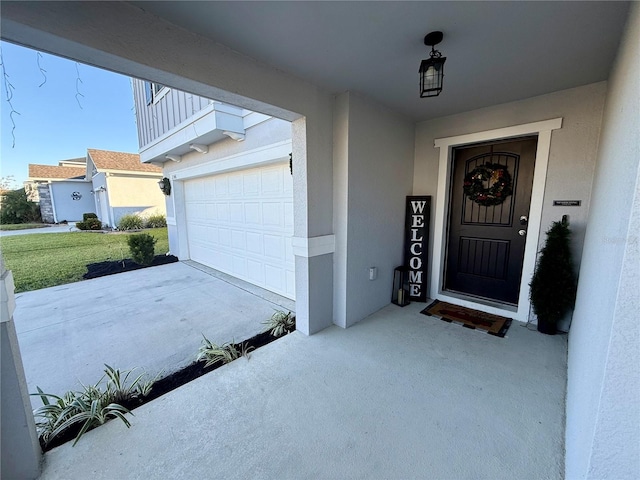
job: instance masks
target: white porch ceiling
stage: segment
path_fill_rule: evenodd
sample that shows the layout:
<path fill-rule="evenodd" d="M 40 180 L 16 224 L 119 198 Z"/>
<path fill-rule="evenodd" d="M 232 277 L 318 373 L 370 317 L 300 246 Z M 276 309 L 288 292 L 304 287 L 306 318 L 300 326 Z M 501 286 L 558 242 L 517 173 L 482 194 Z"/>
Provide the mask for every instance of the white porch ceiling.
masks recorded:
<path fill-rule="evenodd" d="M 248 56 L 321 86 L 332 92 L 352 91 L 361 93 L 416 120 L 424 120 L 530 97 L 607 79 L 625 23 L 629 2 L 623 2 L 363 2 L 217 2 L 132 2 L 140 8 L 179 26 L 214 40 Z M 446 58 L 444 89 L 439 97 L 419 99 L 417 69 L 421 60 L 428 57 L 428 48 L 423 43 L 424 34 L 434 30 L 444 31 L 444 39 L 438 48 Z"/>

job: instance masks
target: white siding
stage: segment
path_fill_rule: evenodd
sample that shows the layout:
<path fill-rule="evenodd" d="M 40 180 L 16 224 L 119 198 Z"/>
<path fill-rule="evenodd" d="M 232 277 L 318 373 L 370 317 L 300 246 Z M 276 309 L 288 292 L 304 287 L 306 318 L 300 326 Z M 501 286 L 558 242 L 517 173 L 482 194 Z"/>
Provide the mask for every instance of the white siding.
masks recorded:
<path fill-rule="evenodd" d="M 145 80 L 132 79 L 132 83 L 137 119 L 137 124 L 139 143 L 141 149 L 206 107 L 211 103 L 209 99 L 170 88 L 168 92 L 159 91 L 158 99 L 147 104 L 145 92 Z"/>

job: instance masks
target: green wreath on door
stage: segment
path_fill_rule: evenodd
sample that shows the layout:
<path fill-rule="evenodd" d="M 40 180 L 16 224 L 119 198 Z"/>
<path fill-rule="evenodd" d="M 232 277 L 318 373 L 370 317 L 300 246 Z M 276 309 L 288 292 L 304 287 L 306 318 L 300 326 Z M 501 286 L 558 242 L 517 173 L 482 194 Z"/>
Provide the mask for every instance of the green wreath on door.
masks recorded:
<path fill-rule="evenodd" d="M 483 206 L 492 206 L 502 204 L 506 198 L 512 194 L 512 180 L 506 165 L 486 163 L 475 168 L 465 176 L 463 184 L 464 194 L 472 201 Z"/>

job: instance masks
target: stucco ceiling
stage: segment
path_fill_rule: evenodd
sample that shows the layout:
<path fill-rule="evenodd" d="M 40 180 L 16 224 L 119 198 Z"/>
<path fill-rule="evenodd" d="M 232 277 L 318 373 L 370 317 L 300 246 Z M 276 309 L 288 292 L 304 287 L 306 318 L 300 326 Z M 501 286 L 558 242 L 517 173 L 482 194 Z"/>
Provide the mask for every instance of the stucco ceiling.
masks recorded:
<path fill-rule="evenodd" d="M 333 92 L 352 91 L 359 92 L 416 120 L 424 120 L 543 94 L 607 79 L 624 26 L 628 7 L 626 2 L 242 2 L 134 2 L 139 8 L 157 15 L 174 24 L 212 39 L 237 51 L 321 86 Z M 417 69 L 421 60 L 428 57 L 428 48 L 423 43 L 424 34 L 434 30 L 444 31 L 444 40 L 438 47 L 446 58 L 444 89 L 439 97 L 419 99 Z"/>

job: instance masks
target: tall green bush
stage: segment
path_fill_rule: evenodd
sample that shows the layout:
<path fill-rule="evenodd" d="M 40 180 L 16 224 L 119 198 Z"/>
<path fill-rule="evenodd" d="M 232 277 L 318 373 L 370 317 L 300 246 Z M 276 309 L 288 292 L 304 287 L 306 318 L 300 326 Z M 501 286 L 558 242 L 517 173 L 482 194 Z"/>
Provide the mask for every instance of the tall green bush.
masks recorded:
<path fill-rule="evenodd" d="M 127 240 L 129 246 L 133 261 L 141 265 L 151 265 L 154 257 L 154 248 L 156 240 L 153 236 L 145 233 L 130 235 Z"/>
<path fill-rule="evenodd" d="M 3 194 L 0 206 L 0 224 L 7 224 L 33 223 L 42 221 L 40 211 L 39 204 L 29 200 L 24 188 L 10 191 Z"/>
<path fill-rule="evenodd" d="M 557 330 L 557 324 L 574 305 L 576 296 L 577 280 L 574 272 L 570 247 L 570 237 L 571 233 L 568 224 L 563 221 L 554 222 L 547 232 L 546 244 L 541 251 L 530 286 L 530 297 L 533 308 L 538 318 L 538 331 L 549 334 L 555 334 Z"/>

